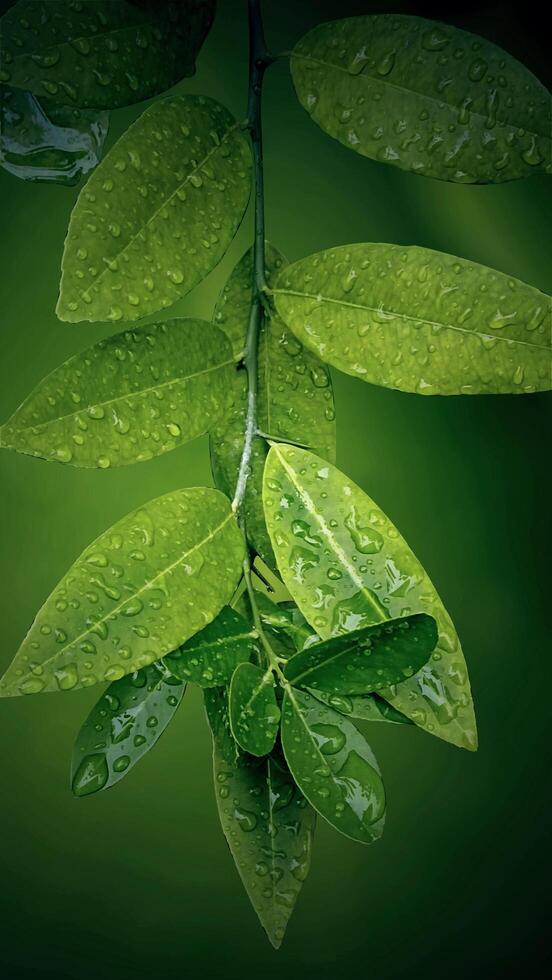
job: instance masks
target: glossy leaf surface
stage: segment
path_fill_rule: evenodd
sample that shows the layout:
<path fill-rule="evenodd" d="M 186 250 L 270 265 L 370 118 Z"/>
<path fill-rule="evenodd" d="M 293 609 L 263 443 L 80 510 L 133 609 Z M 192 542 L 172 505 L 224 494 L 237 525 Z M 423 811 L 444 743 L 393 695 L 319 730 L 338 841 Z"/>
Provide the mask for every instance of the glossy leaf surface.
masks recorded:
<path fill-rule="evenodd" d="M 240 755 L 240 750 L 232 735 L 229 720 L 228 687 L 218 687 L 203 689 L 204 706 L 209 727 L 220 759 L 225 761 L 229 766 L 233 766 L 237 761 Z"/>
<path fill-rule="evenodd" d="M 551 388 L 550 298 L 537 289 L 504 274 L 469 261 L 421 247 L 380 244 L 357 244 L 335 248 L 304 258 L 283 270 L 276 283 L 275 300 L 279 314 L 302 342 L 340 370 L 374 384 L 428 395 L 526 393 Z"/>
<path fill-rule="evenodd" d="M 354 696 L 348 695 L 332 695 L 320 690 L 309 689 L 309 693 L 313 694 L 316 698 L 342 714 L 355 720 L 406 725 L 410 725 L 414 723 L 381 697 L 375 693 Z"/>
<path fill-rule="evenodd" d="M 215 0 L 180 0 L 176 2 L 152 4 L 146 7 L 118 0 L 19 0 L 1 19 L 1 63 L 0 80 L 57 104 L 97 108 L 114 108 L 138 102 L 164 91 L 181 78 L 194 74 L 196 57 L 213 20 Z"/>
<path fill-rule="evenodd" d="M 214 100 L 200 96 L 173 96 L 154 103 L 133 123 L 107 154 L 81 192 L 72 213 L 62 261 L 62 275 L 57 315 L 65 321 L 134 319 L 168 307 L 204 278 L 224 255 L 242 219 L 249 197 L 251 181 L 251 157 L 246 137 L 228 111 Z"/>
<path fill-rule="evenodd" d="M 163 657 L 210 622 L 231 598 L 241 574 L 243 540 L 226 497 L 214 489 L 194 488 L 176 491 L 157 498 L 123 518 L 95 540 L 74 563 L 38 613 L 15 658 L 0 682 L 0 697 L 88 687 L 97 682 L 117 680 Z"/>
<path fill-rule="evenodd" d="M 184 644 L 165 658 L 165 662 L 169 670 L 178 678 L 196 683 L 205 688 L 217 687 L 229 684 L 235 669 L 239 664 L 248 660 L 255 647 L 255 632 L 241 615 L 226 605 L 213 621 Z"/>
<path fill-rule="evenodd" d="M 111 786 L 127 775 L 135 764 L 153 747 L 172 719 L 183 697 L 186 685 L 169 673 L 162 664 L 156 662 L 111 684 L 93 708 L 77 736 L 73 752 L 71 772 L 71 783 L 74 795 L 79 797 L 89 795 Z"/>
<path fill-rule="evenodd" d="M 273 671 L 271 669 L 265 670 L 252 663 L 242 663 L 236 668 L 231 681 L 229 693 L 229 713 L 231 730 L 236 741 L 243 750 L 255 756 L 263 756 L 271 752 L 277 736 L 280 718 L 280 710 L 276 702 Z"/>
<path fill-rule="evenodd" d="M 428 663 L 412 678 L 391 689 L 381 692 L 395 707 L 427 731 L 457 745 L 474 750 L 477 745 L 476 726 L 466 665 L 455 628 L 428 576 L 392 522 L 363 491 L 336 468 L 307 451 L 285 446 L 272 446 L 265 471 L 264 502 L 268 526 L 282 578 L 305 617 L 323 639 L 402 616 L 423 612 L 436 619 L 440 639 Z M 289 507 L 279 506 L 284 494 Z"/>
<path fill-rule="evenodd" d="M 290 68 L 300 103 L 324 131 L 360 154 L 422 175 L 463 183 L 505 181 L 541 172 L 551 172 L 551 106 L 549 93 L 528 69 L 492 42 L 449 25 L 408 15 L 387 14 L 349 18 L 319 25 L 301 39 L 293 51 Z"/>
<path fill-rule="evenodd" d="M 438 638 L 435 620 L 423 613 L 387 621 L 381 625 L 368 627 L 339 635 L 309 647 L 293 656 L 286 665 L 285 676 L 295 686 L 310 688 L 334 695 L 360 695 L 398 684 L 417 673 L 430 657 Z"/>
<path fill-rule="evenodd" d="M 361 734 L 345 717 L 307 693 L 296 689 L 288 688 L 284 697 L 282 712 L 282 744 L 287 763 L 296 782 L 313 807 L 338 831 L 362 843 L 368 844 L 380 837 L 383 831 L 385 811 L 385 793 L 378 766 L 369 745 Z"/>
<path fill-rule="evenodd" d="M 79 466 L 103 468 L 146 460 L 164 453 L 205 432 L 227 411 L 230 403 L 234 369 L 230 345 L 223 332 L 205 321 L 181 318 L 139 327 L 110 337 L 71 358 L 44 379 L 0 431 L 0 445 L 33 455 Z"/>

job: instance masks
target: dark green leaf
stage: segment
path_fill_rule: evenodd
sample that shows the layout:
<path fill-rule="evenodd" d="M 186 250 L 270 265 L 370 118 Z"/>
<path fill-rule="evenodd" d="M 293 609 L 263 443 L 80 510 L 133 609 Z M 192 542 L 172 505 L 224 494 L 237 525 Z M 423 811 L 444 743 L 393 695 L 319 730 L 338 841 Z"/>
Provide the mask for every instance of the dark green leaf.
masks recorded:
<path fill-rule="evenodd" d="M 213 21 L 215 0 L 176 0 L 170 3 L 157 3 L 144 9 L 122 0 L 20 0 L 1 18 L 0 81 L 27 90 L 54 103 L 97 108 L 116 108 L 149 98 L 169 88 L 181 78 L 194 74 L 196 57 Z"/>
<path fill-rule="evenodd" d="M 208 722 L 219 759 L 231 766 L 236 763 L 240 755 L 240 751 L 231 732 L 229 720 L 228 687 L 203 689 L 204 704 Z"/>
<path fill-rule="evenodd" d="M 251 156 L 246 136 L 228 111 L 214 100 L 199 96 L 173 96 L 152 104 L 114 145 L 81 192 L 72 214 L 62 262 L 62 277 L 57 312 L 61 319 L 73 322 L 85 320 L 133 320 L 171 305 L 200 281 L 214 268 L 226 251 L 242 219 L 249 197 L 251 182 Z"/>
<path fill-rule="evenodd" d="M 0 445 L 33 455 L 78 466 L 105 467 L 143 461 L 166 452 L 203 433 L 229 409 L 234 369 L 230 344 L 222 332 L 205 321 L 182 318 L 132 329 L 103 340 L 67 361 L 44 379 L 0 431 Z"/>
<path fill-rule="evenodd" d="M 309 689 L 309 693 L 313 694 L 317 699 L 352 719 L 373 722 L 413 725 L 413 721 L 400 712 L 376 693 L 358 696 L 344 695 L 332 695 L 322 691 Z"/>
<path fill-rule="evenodd" d="M 96 682 L 117 680 L 165 656 L 212 620 L 233 595 L 242 570 L 243 540 L 228 501 L 220 492 L 205 487 L 175 491 L 155 499 L 123 518 L 95 540 L 75 562 L 38 613 L 15 658 L 0 682 L 0 697 L 92 686 Z"/>
<path fill-rule="evenodd" d="M 111 684 L 89 714 L 76 739 L 73 752 L 71 778 L 73 793 L 77 796 L 85 796 L 107 788 L 119 781 L 155 744 L 173 717 L 182 699 L 186 685 L 169 673 L 160 662 L 156 662 Z"/>
<path fill-rule="evenodd" d="M 276 282 L 275 301 L 279 313 L 300 340 L 338 369 L 372 383 L 428 395 L 526 393 L 551 388 L 550 299 L 536 288 L 481 265 L 418 246 L 407 247 L 384 244 L 357 244 L 335 248 L 307 257 L 284 269 Z"/>
<path fill-rule="evenodd" d="M 313 807 L 333 826 L 343 834 L 363 843 L 371 843 L 383 834 L 385 807 L 385 791 L 376 761 L 366 740 L 346 718 L 307 693 L 287 687 L 282 709 L 282 743 L 287 763 L 296 782 Z"/>
<path fill-rule="evenodd" d="M 280 644 L 278 655 L 282 654 L 282 644 L 285 651 L 285 656 L 289 657 L 317 637 L 295 605 L 296 604 L 276 603 L 259 591 L 256 595 L 257 607 L 263 624 L 271 639 L 271 644 L 276 638 Z"/>
<path fill-rule="evenodd" d="M 199 684 L 203 688 L 217 687 L 229 684 L 233 673 L 237 665 L 248 660 L 255 647 L 255 632 L 241 615 L 229 607 L 224 607 L 215 620 L 180 647 L 165 658 L 166 665 L 176 677 Z"/>
<path fill-rule="evenodd" d="M 229 713 L 231 730 L 235 740 L 244 751 L 256 756 L 267 755 L 272 750 L 277 736 L 280 718 L 280 710 L 276 701 L 273 672 L 271 668 L 264 670 L 252 663 L 242 663 L 236 667 L 231 681 L 229 693 Z"/>
<path fill-rule="evenodd" d="M 291 73 L 301 104 L 326 133 L 360 154 L 421 174 L 445 180 L 467 183 L 500 182 L 540 172 L 551 172 L 551 113 L 549 93 L 527 68 L 492 42 L 452 26 L 408 15 L 386 14 L 348 18 L 317 26 L 298 42 L 291 57 Z"/>

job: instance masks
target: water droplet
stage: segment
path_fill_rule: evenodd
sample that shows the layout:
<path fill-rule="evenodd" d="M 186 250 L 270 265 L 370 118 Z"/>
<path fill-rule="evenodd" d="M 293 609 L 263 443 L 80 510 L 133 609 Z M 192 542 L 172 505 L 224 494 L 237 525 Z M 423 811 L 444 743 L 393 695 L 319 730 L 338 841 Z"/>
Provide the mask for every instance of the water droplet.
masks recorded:
<path fill-rule="evenodd" d="M 85 757 L 80 764 L 73 779 L 72 786 L 73 793 L 77 796 L 81 797 L 101 790 L 107 782 L 109 776 L 106 758 L 104 754 L 93 754 Z"/>

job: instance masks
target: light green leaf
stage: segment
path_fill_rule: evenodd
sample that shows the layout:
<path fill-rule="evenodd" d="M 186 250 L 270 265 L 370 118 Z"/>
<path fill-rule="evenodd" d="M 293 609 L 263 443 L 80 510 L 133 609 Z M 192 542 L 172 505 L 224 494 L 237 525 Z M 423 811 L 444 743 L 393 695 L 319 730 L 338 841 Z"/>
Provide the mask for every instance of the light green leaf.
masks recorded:
<path fill-rule="evenodd" d="M 409 15 L 387 14 L 353 17 L 317 26 L 298 42 L 291 56 L 291 72 L 300 103 L 325 132 L 360 154 L 422 175 L 464 183 L 495 183 L 551 170 L 551 106 L 549 93 L 528 69 L 492 42 L 455 27 Z"/>
<path fill-rule="evenodd" d="M 205 321 L 183 318 L 143 326 L 109 337 L 70 359 L 46 377 L 0 430 L 0 445 L 43 458 L 85 467 L 106 467 L 143 461 L 164 453 L 205 432 L 229 410 L 234 372 L 231 346 L 223 332 Z"/>
<path fill-rule="evenodd" d="M 172 719 L 184 695 L 186 685 L 169 673 L 161 662 L 156 662 L 111 684 L 93 708 L 76 738 L 73 753 L 71 772 L 71 783 L 74 794 L 79 797 L 89 795 L 112 786 L 129 773 L 133 766 L 153 747 Z"/>
<path fill-rule="evenodd" d="M 438 640 L 435 620 L 424 613 L 386 621 L 383 625 L 370 626 L 335 636 L 297 653 L 288 662 L 285 669 L 285 677 L 295 686 L 321 691 L 334 695 L 362 695 L 398 684 L 416 674 L 428 660 Z"/>
<path fill-rule="evenodd" d="M 331 460 L 335 459 L 335 414 L 332 385 L 328 370 L 316 356 L 307 352 L 277 316 L 263 326 L 259 347 L 257 420 L 259 429 L 275 438 L 287 439 L 307 445 Z M 234 491 L 243 447 L 247 403 L 245 372 L 240 372 L 236 379 L 235 400 L 237 407 L 227 421 L 212 430 L 210 441 L 212 469 L 216 485 L 231 497 Z M 230 337 L 237 355 L 242 350 L 248 321 L 251 296 L 252 253 L 250 249 L 240 260 L 219 300 L 215 314 L 215 321 Z M 275 568 L 275 562 L 264 519 L 261 496 L 262 478 L 268 447 L 264 438 L 256 437 L 253 443 L 250 478 L 247 485 L 244 508 L 248 537 L 254 548 L 269 567 Z M 272 283 L 285 260 L 273 246 L 267 243 L 268 283 Z"/>
<path fill-rule="evenodd" d="M 313 694 L 316 698 L 342 714 L 352 719 L 364 721 L 409 725 L 414 723 L 376 693 L 358 696 L 342 695 L 332 695 L 322 691 L 309 689 L 309 693 Z"/>
<path fill-rule="evenodd" d="M 280 711 L 276 701 L 274 679 L 272 668 L 265 670 L 252 663 L 242 663 L 236 667 L 232 678 L 229 691 L 229 715 L 231 730 L 235 740 L 244 751 L 256 756 L 268 755 L 274 746 L 279 727 Z"/>
<path fill-rule="evenodd" d="M 402 616 L 425 612 L 437 621 L 440 639 L 429 661 L 416 676 L 381 694 L 423 729 L 454 744 L 473 750 L 477 747 L 476 726 L 466 665 L 455 628 L 428 576 L 392 522 L 363 491 L 336 468 L 308 452 L 294 447 L 273 445 L 267 459 L 263 492 L 266 518 L 282 579 L 302 612 L 322 639 Z M 289 506 L 279 506 L 284 494 Z"/>
<path fill-rule="evenodd" d="M 97 108 L 116 108 L 149 98 L 169 88 L 181 78 L 194 74 L 196 57 L 213 21 L 215 0 L 190 0 L 150 5 L 146 10 L 124 0 L 85 0 L 20 0 L 1 18 L 0 81 L 29 91 L 54 103 Z"/>
<path fill-rule="evenodd" d="M 282 708 L 282 744 L 287 763 L 296 782 L 313 807 L 338 831 L 366 845 L 379 838 L 383 832 L 385 813 L 385 792 L 377 763 L 366 740 L 347 719 L 306 692 L 287 687 Z"/>
<path fill-rule="evenodd" d="M 242 219 L 249 197 L 251 182 L 251 157 L 246 136 L 228 111 L 214 100 L 200 96 L 173 96 L 152 104 L 116 143 L 85 185 L 72 212 L 62 263 L 62 277 L 57 312 L 60 319 L 75 322 L 85 320 L 132 320 L 167 307 L 186 294 L 214 268 L 226 251 Z"/>
<path fill-rule="evenodd" d="M 220 492 L 207 488 L 182 489 L 157 498 L 124 517 L 96 539 L 75 562 L 38 613 L 15 658 L 0 682 L 0 697 L 92 686 L 96 682 L 116 680 L 161 658 L 208 624 L 231 598 L 242 571 L 243 540 L 228 501 Z"/>
<path fill-rule="evenodd" d="M 550 299 L 535 288 L 487 267 L 422 247 L 381 244 L 356 244 L 331 249 L 309 256 L 284 269 L 278 278 L 274 296 L 278 312 L 301 341 L 338 369 L 371 383 L 423 394 L 473 394 L 526 393 L 551 388 L 551 363 Z"/>
<path fill-rule="evenodd" d="M 255 632 L 241 615 L 229 607 L 224 607 L 215 620 L 180 647 L 168 655 L 164 661 L 170 671 L 178 678 L 196 683 L 205 688 L 217 687 L 229 684 L 235 669 L 240 663 L 248 661 L 255 648 Z"/>

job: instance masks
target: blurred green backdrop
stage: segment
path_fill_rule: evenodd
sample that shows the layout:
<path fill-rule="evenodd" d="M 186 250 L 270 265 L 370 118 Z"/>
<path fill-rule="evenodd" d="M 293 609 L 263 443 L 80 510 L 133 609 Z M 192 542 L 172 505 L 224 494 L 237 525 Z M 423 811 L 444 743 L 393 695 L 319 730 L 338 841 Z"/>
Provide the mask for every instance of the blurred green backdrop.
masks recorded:
<path fill-rule="evenodd" d="M 369 734 L 389 787 L 388 826 L 383 840 L 372 848 L 356 845 L 319 822 L 313 866 L 281 952 L 271 950 L 248 904 L 219 828 L 212 787 L 210 742 L 197 690 L 189 690 L 174 724 L 126 782 L 96 798 L 73 800 L 67 782 L 73 737 L 100 691 L 0 701 L 2 824 L 0 914 L 4 933 L 1 956 L 9 977 L 111 978 L 191 976 L 321 978 L 353 975 L 383 978 L 503 976 L 525 965 L 543 933 L 542 859 L 547 819 L 543 784 L 548 746 L 548 557 L 545 548 L 547 509 L 546 431 L 548 402 L 544 396 L 431 399 L 378 389 L 334 372 L 338 418 L 339 465 L 374 497 L 398 525 L 434 579 L 463 638 L 478 714 L 481 749 L 473 756 L 415 730 L 372 727 Z M 551 196 L 544 176 L 495 187 L 455 186 L 421 178 L 358 157 L 324 135 L 298 107 L 284 59 L 267 76 L 265 106 L 268 235 L 291 259 L 334 245 L 357 241 L 417 243 L 486 263 L 550 292 Z M 156 460 L 111 472 L 87 472 L 5 453 L 0 455 L 2 514 L 1 582 L 2 670 L 8 664 L 38 607 L 85 544 L 127 511 L 174 487 L 211 483 L 206 438 Z M 108 324 L 65 326 L 54 315 L 63 238 L 78 188 L 26 184 L 1 171 L 3 334 L 0 383 L 0 418 L 6 418 L 41 377 L 72 353 L 114 331 Z M 314 23 L 354 13 L 400 10 L 445 19 L 499 42 L 544 77 L 546 42 L 532 5 L 363 3 L 344 0 L 265 0 L 266 33 L 273 51 L 286 50 Z M 197 75 L 179 88 L 220 98 L 239 116 L 244 114 L 247 64 L 245 0 L 220 0 L 216 23 L 199 60 Z M 210 316 L 218 291 L 251 238 L 250 214 L 225 260 L 174 312 Z M 110 144 L 144 108 L 140 106 L 112 114 Z"/>

